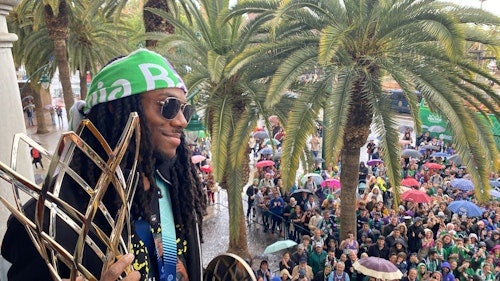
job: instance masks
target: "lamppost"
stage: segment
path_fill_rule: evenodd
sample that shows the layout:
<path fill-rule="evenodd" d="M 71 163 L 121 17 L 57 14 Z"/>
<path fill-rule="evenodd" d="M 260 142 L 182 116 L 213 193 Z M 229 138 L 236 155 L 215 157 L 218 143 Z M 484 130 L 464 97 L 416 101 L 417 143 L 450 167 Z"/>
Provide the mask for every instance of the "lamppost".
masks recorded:
<path fill-rule="evenodd" d="M 38 82 L 42 87 L 46 91 L 49 87 L 51 82 L 50 77 L 47 73 L 52 64 L 53 60 L 53 58 L 51 58 L 49 62 L 36 70 L 27 78 L 24 84 L 20 90 L 21 95 L 30 81 L 32 79 L 31 78 L 41 71 L 42 71 L 42 74 Z"/>
<path fill-rule="evenodd" d="M 49 75 L 53 62 L 53 58 L 50 58 L 49 62 L 43 65 L 31 73 L 20 90 L 20 94 L 22 95 L 25 89 L 32 79 L 37 76 L 41 73 L 38 83 L 41 87 L 38 93 L 35 93 L 34 98 L 34 102 L 36 118 L 37 122 L 36 121 L 37 128 L 36 126 L 37 133 L 43 134 L 49 132 L 48 126 L 47 125 L 48 123 L 46 119 L 46 111 L 43 109 L 51 109 L 46 107 L 43 105 L 48 105 L 52 106 L 52 100 L 50 95 L 47 91 L 50 85 L 51 80 Z M 54 125 L 54 112 L 52 109 L 50 113 L 51 115 L 52 124 Z"/>
<path fill-rule="evenodd" d="M 204 136 L 205 127 L 203 126 L 202 122 L 199 117 L 196 113 L 194 113 L 190 121 L 185 129 L 186 137 L 188 144 L 195 144 L 197 139 Z"/>

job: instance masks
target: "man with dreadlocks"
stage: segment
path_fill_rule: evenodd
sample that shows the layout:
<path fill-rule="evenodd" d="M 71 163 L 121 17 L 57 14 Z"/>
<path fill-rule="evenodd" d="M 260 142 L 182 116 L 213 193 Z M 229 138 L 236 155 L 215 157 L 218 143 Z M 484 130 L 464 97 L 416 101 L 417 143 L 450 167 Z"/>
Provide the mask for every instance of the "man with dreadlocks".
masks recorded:
<path fill-rule="evenodd" d="M 202 280 L 201 241 L 201 224 L 202 212 L 206 205 L 195 167 L 190 160 L 190 151 L 185 140 L 184 131 L 194 110 L 186 101 L 186 88 L 181 78 L 166 59 L 154 52 L 142 48 L 125 57 L 118 58 L 107 65 L 93 78 L 85 104 L 79 103 L 70 111 L 83 113 L 97 128 L 112 147 L 116 145 L 131 112 L 137 112 L 140 118 L 141 138 L 138 168 L 140 178 L 132 205 L 131 216 L 134 226 L 134 258 L 127 254 L 114 265 L 120 266 L 101 274 L 102 263 L 91 251 L 85 251 L 83 263 L 93 274 L 102 280 L 115 280 L 129 261 L 141 275 L 141 280 Z M 51 280 L 48 268 L 29 239 L 24 226 L 14 219 L 10 219 L 2 246 L 2 255 L 13 264 L 8 273 L 9 280 Z M 94 186 L 102 171 L 79 150 L 75 150 L 71 166 L 90 186 Z M 75 187 L 74 181 L 66 180 L 61 189 L 60 198 L 80 210 L 89 202 L 81 203 L 81 189 Z M 133 156 L 136 144 L 132 140 L 123 159 L 124 170 L 133 166 Z M 63 228 L 57 230 L 57 238 L 65 247 L 74 245 L 76 241 L 72 235 L 66 236 Z M 99 153 L 105 154 L 90 133 L 84 132 L 81 137 Z M 68 269 L 62 265 L 59 269 L 59 276 L 69 277 Z M 106 198 L 102 201 L 113 202 L 113 198 Z M 73 124 L 80 122 L 73 120 Z"/>

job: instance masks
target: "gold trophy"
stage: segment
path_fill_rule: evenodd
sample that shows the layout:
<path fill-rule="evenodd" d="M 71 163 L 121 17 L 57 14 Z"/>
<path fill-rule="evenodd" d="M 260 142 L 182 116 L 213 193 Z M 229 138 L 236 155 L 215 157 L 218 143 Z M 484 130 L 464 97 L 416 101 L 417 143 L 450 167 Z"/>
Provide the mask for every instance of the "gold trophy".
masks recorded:
<path fill-rule="evenodd" d="M 70 279 L 75 280 L 79 275 L 88 280 L 98 280 L 82 263 L 84 251 L 92 251 L 102 262 L 104 270 L 112 264 L 122 255 L 128 253 L 131 248 L 131 240 L 130 208 L 138 177 L 136 171 L 137 161 L 139 153 L 139 145 L 135 146 L 134 156 L 135 162 L 125 176 L 120 166 L 121 162 L 132 139 L 135 138 L 135 143 L 140 143 L 140 133 L 139 118 L 137 113 L 131 113 L 126 126 L 115 148 L 111 148 L 104 138 L 90 121 L 83 120 L 76 132 L 65 132 L 61 136 L 54 155 L 51 154 L 37 143 L 23 134 L 17 134 L 14 138 L 10 167 L 0 161 L 0 178 L 11 184 L 14 201 L 14 206 L 6 199 L 0 196 L 0 201 L 6 206 L 16 219 L 24 225 L 28 234 L 36 248 L 45 261 L 54 280 L 62 280 L 58 273 L 58 263 L 62 261 L 70 270 Z M 39 150 L 42 154 L 51 159 L 49 169 L 41 187 L 32 182 L 16 172 L 18 151 L 21 141 Z M 95 186 L 90 186 L 74 171 L 69 167 L 75 149 L 79 149 L 100 168 L 102 172 Z M 83 213 L 59 198 L 64 177 L 71 177 L 88 196 L 88 204 Z M 56 224 L 61 221 L 67 224 L 77 237 L 77 241 L 74 249 L 69 250 L 56 241 L 57 228 Z M 99 142 L 107 155 L 106 161 L 102 158 L 80 137 L 83 131 L 88 129 Z M 118 199 L 116 215 L 112 216 L 102 200 L 109 186 L 114 187 L 114 191 Z M 36 204 L 34 217 L 29 216 L 22 211 L 27 198 L 36 200 Z M 93 221 L 97 214 L 105 218 L 107 231 Z"/>
<path fill-rule="evenodd" d="M 25 227 L 28 234 L 39 253 L 45 261 L 54 280 L 62 280 L 58 273 L 58 263 L 63 262 L 70 270 L 70 280 L 74 281 L 78 276 L 82 276 L 87 280 L 98 280 L 82 263 L 84 251 L 91 250 L 102 262 L 104 271 L 119 258 L 131 250 L 131 232 L 130 209 L 139 175 L 136 173 L 137 161 L 139 154 L 139 145 L 135 146 L 133 166 L 125 177 L 120 164 L 133 137 L 136 144 L 140 143 L 140 127 L 138 113 L 131 113 L 123 132 L 115 148 L 111 148 L 105 139 L 89 120 L 83 120 L 76 132 L 69 131 L 62 134 L 55 151 L 54 155 L 24 134 L 15 134 L 14 139 L 10 167 L 0 161 L 0 178 L 11 185 L 14 205 L 0 195 L 0 201 Z M 253 271 L 247 263 L 235 254 L 222 254 L 211 260 L 204 273 L 203 281 L 256 280 Z M 41 154 L 50 159 L 50 165 L 41 187 L 16 172 L 18 153 L 22 142 L 39 150 Z M 75 148 L 79 149 L 100 168 L 102 172 L 95 186 L 89 186 L 70 166 Z M 87 206 L 84 212 L 78 210 L 63 200 L 59 198 L 64 177 L 70 177 L 89 197 Z M 57 241 L 57 223 L 63 221 L 78 238 L 73 250 L 68 249 Z M 112 216 L 102 200 L 109 186 L 113 187 L 119 202 L 116 215 Z M 80 136 L 88 129 L 101 145 L 107 156 L 107 162 L 95 152 L 95 148 L 90 147 Z M 23 207 L 28 199 L 37 201 L 34 217 L 26 214 Z M 98 213 L 105 218 L 107 231 L 93 221 Z"/>

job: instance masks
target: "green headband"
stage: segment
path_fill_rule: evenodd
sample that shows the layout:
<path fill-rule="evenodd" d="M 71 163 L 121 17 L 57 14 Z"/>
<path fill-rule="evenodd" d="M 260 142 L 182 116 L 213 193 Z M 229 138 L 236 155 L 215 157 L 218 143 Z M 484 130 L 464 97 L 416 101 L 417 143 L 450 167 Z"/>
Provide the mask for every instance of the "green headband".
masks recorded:
<path fill-rule="evenodd" d="M 180 88 L 187 94 L 187 90 L 185 84 L 169 62 L 162 56 L 146 49 L 140 49 L 124 57 L 116 60 L 104 67 L 92 80 L 84 109 L 87 114 L 94 105 L 138 94 L 157 89 L 168 88 Z"/>

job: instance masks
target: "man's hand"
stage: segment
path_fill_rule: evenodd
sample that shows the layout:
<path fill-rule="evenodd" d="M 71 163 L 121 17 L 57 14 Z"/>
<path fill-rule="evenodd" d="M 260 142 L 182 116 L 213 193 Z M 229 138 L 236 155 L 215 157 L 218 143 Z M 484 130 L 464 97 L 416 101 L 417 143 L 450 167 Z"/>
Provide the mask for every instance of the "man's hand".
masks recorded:
<path fill-rule="evenodd" d="M 117 280 L 120 275 L 129 267 L 132 262 L 134 258 L 134 254 L 128 254 L 123 256 L 116 262 L 107 270 L 102 273 L 100 281 L 113 281 Z M 128 274 L 126 278 L 122 279 L 124 281 L 136 281 L 140 280 L 140 273 L 137 271 L 133 271 Z M 76 281 L 84 281 L 85 279 L 81 276 L 76 278 Z M 63 279 L 63 281 L 68 281 L 71 279 Z"/>
<path fill-rule="evenodd" d="M 116 262 L 107 270 L 102 273 L 100 281 L 114 281 L 130 266 L 134 259 L 134 255 L 129 253 L 123 256 Z M 121 280 L 128 281 L 136 281 L 140 280 L 140 273 L 137 271 L 133 271 L 128 274 L 126 278 Z"/>

